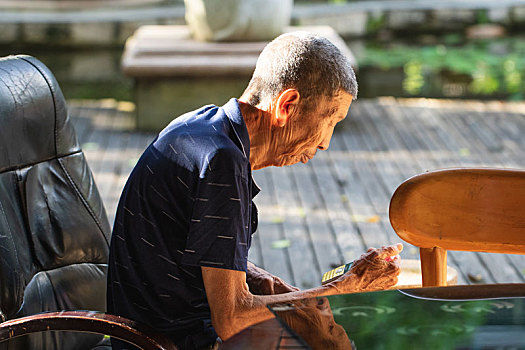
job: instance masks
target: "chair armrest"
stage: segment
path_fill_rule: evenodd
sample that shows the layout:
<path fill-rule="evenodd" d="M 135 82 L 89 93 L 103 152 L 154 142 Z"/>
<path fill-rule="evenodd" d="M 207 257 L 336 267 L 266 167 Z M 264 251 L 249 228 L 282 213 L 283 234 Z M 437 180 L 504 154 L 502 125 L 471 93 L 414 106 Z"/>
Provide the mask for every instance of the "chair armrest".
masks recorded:
<path fill-rule="evenodd" d="M 111 336 L 139 347 L 145 350 L 176 350 L 177 348 L 169 339 L 134 321 L 122 317 L 91 311 L 63 311 L 61 312 L 55 312 L 43 313 L 11 320 L 0 323 L 0 343 L 9 339 L 33 333 L 45 331 L 65 331 L 84 332 L 102 334 Z"/>

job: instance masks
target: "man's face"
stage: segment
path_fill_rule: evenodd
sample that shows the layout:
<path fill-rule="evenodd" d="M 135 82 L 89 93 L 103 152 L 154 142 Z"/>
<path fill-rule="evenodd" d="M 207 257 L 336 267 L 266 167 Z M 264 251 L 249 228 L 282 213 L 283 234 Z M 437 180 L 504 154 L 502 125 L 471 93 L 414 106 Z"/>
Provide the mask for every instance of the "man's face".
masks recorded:
<path fill-rule="evenodd" d="M 322 97 L 313 103 L 313 110 L 305 110 L 301 111 L 296 115 L 283 127 L 278 139 L 276 159 L 274 165 L 279 166 L 291 165 L 300 162 L 305 163 L 315 155 L 318 149 L 323 150 L 328 149 L 333 132 L 336 124 L 345 118 L 348 110 L 352 101 L 352 95 L 346 92 L 342 91 L 332 97 Z"/>

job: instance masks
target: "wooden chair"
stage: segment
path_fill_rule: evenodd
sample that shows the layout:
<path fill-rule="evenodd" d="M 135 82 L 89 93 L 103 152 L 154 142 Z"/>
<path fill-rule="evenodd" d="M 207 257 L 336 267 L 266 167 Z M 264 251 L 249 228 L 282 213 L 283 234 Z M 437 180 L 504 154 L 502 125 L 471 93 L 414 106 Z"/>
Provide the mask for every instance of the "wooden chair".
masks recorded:
<path fill-rule="evenodd" d="M 434 171 L 415 176 L 407 180 L 398 187 L 390 201 L 390 221 L 395 231 L 401 239 L 420 248 L 420 252 L 423 286 L 446 286 L 447 250 L 469 251 L 514 254 L 525 254 L 525 171 L 500 169 L 465 168 Z"/>

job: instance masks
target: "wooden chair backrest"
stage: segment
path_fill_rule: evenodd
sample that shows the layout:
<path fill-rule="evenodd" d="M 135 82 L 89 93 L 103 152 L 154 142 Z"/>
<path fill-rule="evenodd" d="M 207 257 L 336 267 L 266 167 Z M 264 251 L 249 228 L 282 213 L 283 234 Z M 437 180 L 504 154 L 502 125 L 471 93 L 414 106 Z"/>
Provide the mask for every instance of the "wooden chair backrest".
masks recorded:
<path fill-rule="evenodd" d="M 415 176 L 407 180 L 398 187 L 390 201 L 390 220 L 393 228 L 401 239 L 420 248 L 423 279 L 423 286 L 446 285 L 446 250 L 453 250 L 519 254 L 525 254 L 525 171 L 501 169 L 467 168 L 469 169 L 449 169 L 430 172 Z"/>

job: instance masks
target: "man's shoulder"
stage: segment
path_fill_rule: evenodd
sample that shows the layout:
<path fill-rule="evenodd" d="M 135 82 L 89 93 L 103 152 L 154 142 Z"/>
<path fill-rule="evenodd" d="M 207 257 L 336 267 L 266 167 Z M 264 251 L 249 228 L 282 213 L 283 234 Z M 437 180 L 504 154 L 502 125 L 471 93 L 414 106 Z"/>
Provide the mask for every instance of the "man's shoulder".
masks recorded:
<path fill-rule="evenodd" d="M 210 120 L 222 117 L 221 116 L 221 108 L 215 105 L 210 104 L 189 112 L 183 114 L 173 119 L 159 134 L 159 139 L 173 135 L 182 134 L 192 131 L 193 132 L 206 130 Z"/>
<path fill-rule="evenodd" d="M 189 136 L 194 137 L 202 137 L 215 138 L 228 137 L 229 133 L 230 125 L 229 119 L 223 108 L 213 105 L 207 105 L 195 110 L 184 114 L 176 118 L 159 133 L 158 139 L 161 140 L 165 138 L 173 139 L 174 138 L 187 137 L 191 139 Z"/>
<path fill-rule="evenodd" d="M 159 135 L 153 146 L 162 155 L 178 163 L 184 163 L 185 167 L 190 167 L 194 170 L 198 169 L 201 176 L 209 170 L 216 171 L 236 171 L 248 161 L 236 142 L 234 130 L 228 117 L 223 108 L 212 105 L 208 105 L 183 115 L 171 122 Z"/>

